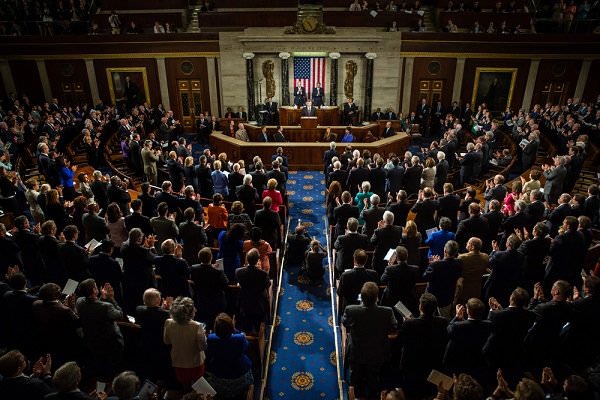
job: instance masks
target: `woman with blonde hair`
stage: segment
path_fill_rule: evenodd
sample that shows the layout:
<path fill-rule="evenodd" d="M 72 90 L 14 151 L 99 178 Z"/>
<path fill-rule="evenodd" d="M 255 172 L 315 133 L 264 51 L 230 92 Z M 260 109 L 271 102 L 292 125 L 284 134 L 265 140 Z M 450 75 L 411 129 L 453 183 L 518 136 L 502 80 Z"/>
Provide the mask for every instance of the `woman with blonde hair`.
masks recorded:
<path fill-rule="evenodd" d="M 408 220 L 402 234 L 402 239 L 401 244 L 406 248 L 408 252 L 408 256 L 407 263 L 410 265 L 420 265 L 421 258 L 420 257 L 419 247 L 422 241 L 422 237 L 415 222 L 412 220 Z"/>
<path fill-rule="evenodd" d="M 370 199 L 373 194 L 371 191 L 371 185 L 369 181 L 364 181 L 361 185 L 361 191 L 358 192 L 355 197 L 354 200 L 359 210 L 359 215 L 363 215 L 362 214 L 363 209 L 370 209 Z M 359 222 L 361 225 L 364 223 L 362 219 L 363 218 L 359 218 Z"/>
<path fill-rule="evenodd" d="M 422 171 L 421 178 L 421 188 L 425 188 L 428 187 L 433 189 L 434 185 L 435 178 L 436 172 L 436 164 L 434 159 L 428 156 L 425 162 L 425 167 Z"/>
<path fill-rule="evenodd" d="M 194 164 L 194 160 L 192 156 L 187 156 L 184 161 L 184 169 L 185 185 L 187 186 L 191 185 L 194 189 L 194 191 L 197 191 L 196 172 Z"/>
<path fill-rule="evenodd" d="M 276 179 L 272 178 L 267 181 L 267 190 L 264 190 L 262 194 L 262 199 L 269 196 L 272 200 L 271 206 L 271 210 L 278 212 L 279 210 L 279 206 L 283 204 L 283 200 L 280 191 L 276 190 L 278 183 Z"/>
<path fill-rule="evenodd" d="M 225 197 L 229 196 L 228 183 L 228 179 L 226 175 L 222 170 L 224 164 L 219 160 L 214 161 L 214 169 L 211 174 L 211 177 L 213 185 L 213 189 L 214 193 L 219 193 Z"/>
<path fill-rule="evenodd" d="M 170 309 L 170 318 L 165 321 L 163 337 L 164 343 L 171 346 L 171 363 L 175 370 L 177 380 L 183 387 L 185 392 L 189 391 L 192 384 L 204 375 L 204 364 L 205 356 L 204 351 L 207 347 L 207 340 L 204 328 L 199 322 L 193 320 L 196 313 L 193 300 L 188 297 L 177 297 L 174 301 Z"/>
<path fill-rule="evenodd" d="M 25 183 L 27 190 L 25 193 L 25 197 L 29 206 L 30 212 L 33 218 L 36 223 L 40 223 L 44 222 L 44 213 L 38 201 L 39 194 L 39 181 L 34 178 L 30 178 Z"/>

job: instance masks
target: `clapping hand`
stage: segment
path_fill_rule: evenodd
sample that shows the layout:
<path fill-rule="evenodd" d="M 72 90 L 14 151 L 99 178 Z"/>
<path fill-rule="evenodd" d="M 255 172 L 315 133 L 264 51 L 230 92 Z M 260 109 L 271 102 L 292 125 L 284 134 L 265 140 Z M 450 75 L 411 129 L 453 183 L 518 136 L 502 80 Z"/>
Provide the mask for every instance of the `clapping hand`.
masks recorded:
<path fill-rule="evenodd" d="M 71 308 L 72 310 L 75 306 L 76 298 L 75 294 L 70 294 L 64 299 L 63 304 L 67 307 Z"/>
<path fill-rule="evenodd" d="M 556 386 L 557 382 L 557 381 L 553 373 L 552 369 L 548 367 L 544 367 L 542 372 L 541 383 L 544 386 L 548 386 L 552 387 Z"/>
<path fill-rule="evenodd" d="M 533 298 L 537 300 L 544 300 L 544 294 L 543 287 L 541 283 L 542 282 L 537 282 L 534 286 L 534 294 Z"/>
<path fill-rule="evenodd" d="M 162 308 L 166 310 L 169 310 L 173 302 L 173 297 L 169 297 L 171 296 L 164 298 L 162 302 Z"/>
<path fill-rule="evenodd" d="M 520 229 L 516 227 L 515 226 L 514 231 L 515 233 L 519 239 L 519 240 L 523 241 L 523 235 Z"/>
<path fill-rule="evenodd" d="M 488 301 L 490 309 L 493 310 L 502 310 L 502 307 L 495 297 L 490 297 L 489 301 Z"/>
<path fill-rule="evenodd" d="M 114 300 L 114 290 L 111 285 L 107 282 L 108 283 L 105 283 L 101 290 L 101 298 L 105 300 Z"/>
<path fill-rule="evenodd" d="M 498 242 L 495 240 L 493 240 L 492 243 L 492 247 L 493 251 L 499 251 L 500 249 Z"/>
<path fill-rule="evenodd" d="M 429 262 L 431 263 L 440 261 L 441 259 L 439 255 L 434 255 L 429 257 Z"/>
<path fill-rule="evenodd" d="M 457 304 L 459 305 L 456 305 L 456 314 L 455 318 L 458 320 L 464 320 L 465 308 L 465 306 L 461 304 Z"/>
<path fill-rule="evenodd" d="M 145 240 L 144 247 L 151 248 L 153 247 L 157 240 L 155 236 L 156 235 L 148 235 Z"/>
<path fill-rule="evenodd" d="M 51 374 L 51 356 L 50 354 L 46 354 L 45 356 L 40 357 L 33 367 L 33 373 L 38 376 L 46 376 Z"/>

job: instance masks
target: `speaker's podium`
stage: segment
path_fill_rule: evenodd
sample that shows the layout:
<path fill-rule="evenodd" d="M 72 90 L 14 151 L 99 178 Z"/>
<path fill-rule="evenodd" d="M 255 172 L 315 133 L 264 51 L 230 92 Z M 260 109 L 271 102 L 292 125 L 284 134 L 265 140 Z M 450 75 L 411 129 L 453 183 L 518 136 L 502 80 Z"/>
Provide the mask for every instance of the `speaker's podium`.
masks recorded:
<path fill-rule="evenodd" d="M 300 125 L 302 129 L 313 129 L 317 128 L 318 124 L 316 116 L 301 116 L 300 119 Z"/>

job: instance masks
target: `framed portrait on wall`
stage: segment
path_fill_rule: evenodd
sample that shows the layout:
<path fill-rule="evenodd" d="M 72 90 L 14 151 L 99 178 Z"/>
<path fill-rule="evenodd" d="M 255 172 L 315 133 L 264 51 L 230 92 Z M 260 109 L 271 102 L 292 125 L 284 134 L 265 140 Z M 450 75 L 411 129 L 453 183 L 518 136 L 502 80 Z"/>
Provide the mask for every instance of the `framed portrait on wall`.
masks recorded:
<path fill-rule="evenodd" d="M 125 106 L 127 110 L 146 101 L 150 103 L 149 89 L 147 75 L 146 67 L 132 67 L 130 68 L 106 68 L 107 77 L 110 95 L 112 104 L 116 105 L 118 110 Z"/>
<path fill-rule="evenodd" d="M 472 107 L 475 108 L 485 102 L 489 110 L 493 113 L 502 113 L 511 103 L 518 68 L 496 68 L 478 67 L 475 74 L 474 85 L 472 97 Z"/>

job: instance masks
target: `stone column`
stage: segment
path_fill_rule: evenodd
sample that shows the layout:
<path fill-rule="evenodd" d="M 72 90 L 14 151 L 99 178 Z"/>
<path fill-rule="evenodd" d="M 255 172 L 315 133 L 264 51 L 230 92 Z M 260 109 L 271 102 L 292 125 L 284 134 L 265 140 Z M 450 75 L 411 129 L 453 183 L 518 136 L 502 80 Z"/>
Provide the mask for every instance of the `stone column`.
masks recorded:
<path fill-rule="evenodd" d="M 522 102 L 522 109 L 527 113 L 530 108 L 536 81 L 540 60 L 538 59 L 536 60 L 531 60 L 531 62 L 527 80 L 527 82 Z M 515 105 L 514 98 L 513 100 L 512 100 Z M 476 107 L 473 104 L 472 107 Z"/>
<path fill-rule="evenodd" d="M 462 84 L 464 76 L 465 58 L 457 58 L 456 63 L 455 77 L 454 79 L 452 99 L 453 103 L 455 101 L 460 103 L 460 97 L 462 88 Z"/>
<path fill-rule="evenodd" d="M 160 92 L 161 96 L 162 103 L 165 109 L 166 110 L 170 110 L 170 100 L 168 86 L 168 80 L 166 71 L 166 67 L 165 58 L 156 58 L 157 70 L 158 75 Z"/>
<path fill-rule="evenodd" d="M 90 92 L 92 104 L 99 104 L 100 97 L 99 92 L 96 75 L 93 60 L 91 59 L 85 59 L 85 64 L 90 88 Z"/>
<path fill-rule="evenodd" d="M 587 82 L 592 62 L 591 60 L 584 60 L 582 64 L 579 76 L 574 93 L 574 97 L 581 99 L 584 93 L 585 86 Z"/>
<path fill-rule="evenodd" d="M 338 74 L 338 60 L 341 56 L 340 53 L 334 52 L 328 54 L 331 59 L 331 71 L 330 86 L 329 90 L 330 94 L 330 106 L 336 106 L 338 102 L 337 101 Z"/>
<path fill-rule="evenodd" d="M 411 100 L 412 83 L 414 62 L 414 57 L 408 57 L 405 59 L 404 82 L 404 90 L 402 98 L 402 111 L 404 115 L 410 114 L 411 106 L 410 102 Z"/>
<path fill-rule="evenodd" d="M 208 81 L 209 95 L 211 106 L 210 113 L 215 116 L 219 114 L 219 110 L 217 84 L 217 65 L 216 58 L 212 57 L 209 57 L 206 59 L 207 63 L 207 69 Z"/>
<path fill-rule="evenodd" d="M 290 104 L 289 77 L 289 66 L 288 61 L 291 55 L 289 52 L 282 52 L 278 54 L 278 55 L 281 60 L 281 97 L 280 106 L 286 105 Z"/>
<path fill-rule="evenodd" d="M 10 66 L 7 60 L 0 60 L 0 73 L 3 84 L 6 92 L 7 97 L 10 92 L 17 94 L 16 86 L 15 86 L 12 73 L 10 69 Z"/>
<path fill-rule="evenodd" d="M 372 97 L 373 87 L 373 80 L 374 60 L 378 55 L 375 53 L 366 53 L 365 56 L 367 60 L 366 71 L 365 87 L 364 96 L 364 107 L 363 116 L 362 120 L 368 121 L 371 114 Z"/>
<path fill-rule="evenodd" d="M 50 83 L 45 64 L 45 60 L 36 60 L 37 66 L 42 87 L 46 101 L 50 101 L 53 98 Z"/>
<path fill-rule="evenodd" d="M 247 88 L 248 120 L 251 121 L 256 120 L 255 115 L 255 106 L 254 83 L 254 70 L 253 59 L 256 55 L 253 53 L 244 53 L 243 56 L 246 60 L 246 76 Z"/>

